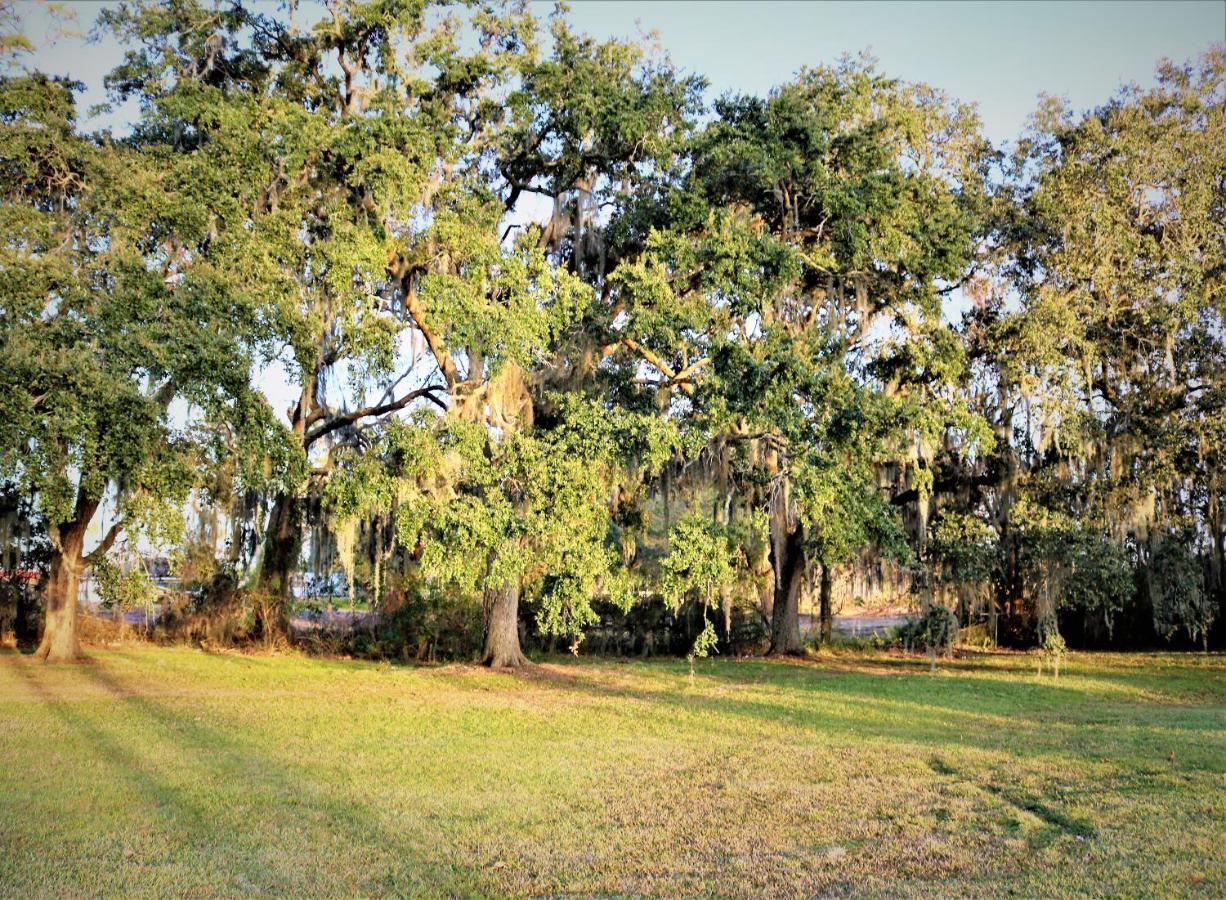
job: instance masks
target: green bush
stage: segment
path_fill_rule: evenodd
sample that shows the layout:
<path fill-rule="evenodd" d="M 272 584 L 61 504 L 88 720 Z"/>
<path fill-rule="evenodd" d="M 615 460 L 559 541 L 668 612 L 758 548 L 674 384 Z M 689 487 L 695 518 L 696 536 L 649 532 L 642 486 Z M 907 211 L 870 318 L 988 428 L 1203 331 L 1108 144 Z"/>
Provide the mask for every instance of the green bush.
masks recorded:
<path fill-rule="evenodd" d="M 1169 533 L 1159 539 L 1150 562 L 1153 621 L 1156 632 L 1168 641 L 1182 630 L 1192 642 L 1198 641 L 1207 649 L 1209 631 L 1214 622 L 1217 610 L 1212 598 L 1204 588 L 1204 576 L 1201 560 L 1189 547 L 1189 538 Z"/>
<path fill-rule="evenodd" d="M 930 604 L 925 612 L 920 616 L 911 620 L 899 630 L 898 638 L 906 650 L 917 650 L 922 649 L 933 655 L 948 655 L 957 639 L 959 632 L 958 620 L 954 612 L 939 604 Z"/>

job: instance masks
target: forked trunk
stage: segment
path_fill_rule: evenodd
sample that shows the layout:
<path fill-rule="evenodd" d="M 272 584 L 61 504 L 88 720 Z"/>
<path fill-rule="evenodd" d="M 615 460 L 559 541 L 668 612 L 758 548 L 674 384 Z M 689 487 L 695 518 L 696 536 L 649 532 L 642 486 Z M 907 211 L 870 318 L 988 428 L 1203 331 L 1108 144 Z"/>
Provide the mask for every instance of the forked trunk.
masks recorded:
<path fill-rule="evenodd" d="M 832 605 L 831 601 L 832 587 L 832 576 L 828 565 L 822 563 L 820 574 L 820 625 L 821 643 L 826 646 L 832 641 Z"/>
<path fill-rule="evenodd" d="M 518 583 L 510 582 L 501 589 L 486 589 L 485 598 L 488 620 L 482 663 L 494 668 L 517 668 L 527 665 L 528 661 L 521 650 L 518 627 L 518 606 L 520 589 Z"/>
<path fill-rule="evenodd" d="M 797 524 L 772 542 L 772 560 L 775 576 L 775 586 L 772 613 L 770 655 L 803 655 L 804 649 L 799 624 L 799 600 L 804 578 L 803 526 Z"/>

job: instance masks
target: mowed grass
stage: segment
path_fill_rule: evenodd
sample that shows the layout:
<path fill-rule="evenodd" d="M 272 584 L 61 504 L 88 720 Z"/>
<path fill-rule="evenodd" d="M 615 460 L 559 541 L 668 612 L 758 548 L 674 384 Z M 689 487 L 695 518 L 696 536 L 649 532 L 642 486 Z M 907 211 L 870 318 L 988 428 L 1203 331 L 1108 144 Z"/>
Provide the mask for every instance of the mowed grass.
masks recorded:
<path fill-rule="evenodd" d="M 10 652 L 0 656 L 0 893 L 10 895 L 154 894 L 701 895 L 1221 895 L 1226 892 L 1226 663 L 1221 655 L 1072 655 L 1058 681 L 1037 677 L 1029 657 L 988 655 L 944 663 L 931 675 L 926 662 L 886 656 L 831 656 L 807 663 L 717 660 L 698 662 L 693 676 L 681 661 L 558 660 L 519 676 L 467 667 L 416 668 L 299 657 L 264 657 L 138 647 L 95 651 L 85 666 L 45 666 Z"/>

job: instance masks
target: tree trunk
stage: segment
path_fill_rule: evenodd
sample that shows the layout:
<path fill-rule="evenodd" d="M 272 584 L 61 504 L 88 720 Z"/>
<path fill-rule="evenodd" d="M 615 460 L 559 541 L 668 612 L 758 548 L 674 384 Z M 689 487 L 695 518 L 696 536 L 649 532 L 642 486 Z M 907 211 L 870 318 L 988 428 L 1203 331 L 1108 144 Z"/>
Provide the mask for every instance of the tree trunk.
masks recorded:
<path fill-rule="evenodd" d="M 831 603 L 832 583 L 832 578 L 829 565 L 823 563 L 821 567 L 820 580 L 820 625 L 821 643 L 827 645 L 832 641 L 832 607 Z"/>
<path fill-rule="evenodd" d="M 35 653 L 36 657 L 51 662 L 73 662 L 83 658 L 79 638 L 78 615 L 78 600 L 80 576 L 84 564 L 83 553 L 85 535 L 99 502 L 89 498 L 79 489 L 73 520 L 59 526 L 45 591 L 46 603 L 46 615 L 42 639 Z"/>
<path fill-rule="evenodd" d="M 290 607 L 292 599 L 292 577 L 297 566 L 300 550 L 299 505 L 296 497 L 280 492 L 276 497 L 269 518 L 264 554 L 258 582 L 259 589 L 267 595 L 269 601 L 260 617 L 259 628 L 261 635 L 267 643 L 281 642 L 288 636 Z"/>
<path fill-rule="evenodd" d="M 1219 603 L 1219 613 L 1217 618 L 1218 644 L 1226 647 L 1226 532 L 1216 512 L 1218 507 L 1214 501 L 1215 521 L 1211 527 L 1212 543 L 1212 590 L 1216 593 Z"/>
<path fill-rule="evenodd" d="M 804 577 L 803 525 L 797 524 L 789 530 L 785 522 L 783 532 L 772 543 L 772 564 L 775 576 L 775 586 L 772 613 L 770 655 L 802 655 L 804 651 L 799 625 L 799 599 Z"/>
<path fill-rule="evenodd" d="M 518 606 L 520 589 L 518 583 L 508 582 L 502 590 L 486 589 L 485 602 L 488 615 L 487 629 L 483 657 L 483 663 L 494 668 L 517 668 L 527 665 L 528 661 L 521 651 L 518 627 Z"/>

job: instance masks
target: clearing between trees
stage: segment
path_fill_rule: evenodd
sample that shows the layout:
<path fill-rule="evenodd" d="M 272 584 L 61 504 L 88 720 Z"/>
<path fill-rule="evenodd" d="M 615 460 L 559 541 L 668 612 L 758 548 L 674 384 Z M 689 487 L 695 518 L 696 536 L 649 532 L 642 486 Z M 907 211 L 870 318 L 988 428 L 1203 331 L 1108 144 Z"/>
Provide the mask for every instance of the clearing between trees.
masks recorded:
<path fill-rule="evenodd" d="M 134 647 L 95 653 L 85 666 L 46 666 L 11 652 L 0 653 L 0 893 L 17 897 L 93 891 L 100 894 L 421 894 L 430 895 L 579 894 L 808 896 L 822 894 L 1220 895 L 1226 890 L 1226 860 L 1221 851 L 1226 778 L 1226 658 L 1220 655 L 1069 655 L 1060 679 L 1036 676 L 1033 656 L 989 653 L 943 663 L 930 675 L 927 660 L 880 654 L 826 654 L 811 662 L 697 660 L 692 673 L 684 661 L 556 660 L 512 675 L 469 666 L 426 668 L 312 658 L 213 654 L 178 648 Z"/>

